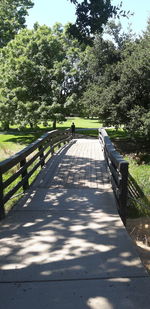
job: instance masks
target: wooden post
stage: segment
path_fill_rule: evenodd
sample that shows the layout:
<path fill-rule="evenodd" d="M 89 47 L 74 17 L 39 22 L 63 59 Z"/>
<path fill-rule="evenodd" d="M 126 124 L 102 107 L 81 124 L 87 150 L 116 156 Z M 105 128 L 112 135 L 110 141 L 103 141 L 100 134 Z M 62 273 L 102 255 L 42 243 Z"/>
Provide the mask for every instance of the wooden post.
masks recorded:
<path fill-rule="evenodd" d="M 127 209 L 127 205 L 128 189 L 128 162 L 122 162 L 120 165 L 120 169 L 119 169 L 122 176 L 122 178 L 120 190 L 119 201 L 120 211 L 120 215 L 124 224 L 125 225 L 126 225 Z"/>
<path fill-rule="evenodd" d="M 39 146 L 39 151 L 41 151 L 40 157 L 41 165 L 41 169 L 43 167 L 45 163 L 44 156 L 43 146 L 41 146 L 43 145 Z"/>
<path fill-rule="evenodd" d="M 26 177 L 28 173 L 27 174 L 27 169 L 26 167 L 22 173 L 22 179 L 24 180 L 23 187 L 23 191 L 25 192 L 28 188 L 29 186 L 28 179 L 25 180 L 25 176 Z M 20 167 L 24 167 L 26 164 L 26 159 L 23 159 L 20 163 Z"/>
<path fill-rule="evenodd" d="M 51 155 L 55 154 L 54 153 L 53 142 L 53 137 L 51 137 L 50 144 L 51 151 Z"/>
<path fill-rule="evenodd" d="M 0 174 L 0 219 L 3 219 L 5 216 L 4 204 L 4 200 L 3 185 L 3 181 L 1 171 Z"/>

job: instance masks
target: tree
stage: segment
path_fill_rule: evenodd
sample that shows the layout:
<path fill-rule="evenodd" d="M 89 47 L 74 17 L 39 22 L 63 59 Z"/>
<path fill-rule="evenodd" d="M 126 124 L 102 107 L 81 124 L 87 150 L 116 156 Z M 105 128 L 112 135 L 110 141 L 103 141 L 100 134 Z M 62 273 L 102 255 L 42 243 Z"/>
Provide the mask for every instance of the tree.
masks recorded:
<path fill-rule="evenodd" d="M 33 4 L 32 0 L 1 0 L 0 5 L 0 48 L 6 45 L 9 41 L 15 37 L 19 30 L 25 27 L 25 18 L 28 14 L 28 9 L 32 8 L 34 4 Z"/>
<path fill-rule="evenodd" d="M 65 115 L 71 110 L 75 110 L 75 104 L 80 92 L 83 87 L 84 69 L 84 63 L 83 58 L 84 50 L 82 51 L 77 41 L 71 40 L 65 35 L 65 29 L 59 24 L 55 25 L 52 29 L 46 26 L 40 26 L 36 24 L 33 30 L 24 29 L 10 42 L 1 51 L 1 63 L 0 67 L 1 73 L 0 83 L 1 93 L 0 110 L 4 109 L 4 101 L 6 113 L 5 114 L 5 127 L 9 125 L 10 120 L 15 122 L 21 126 L 25 126 L 29 123 L 32 128 L 42 121 L 45 125 L 48 120 L 52 120 L 55 129 L 56 121 L 61 121 L 65 119 Z M 11 120 L 9 112 L 12 106 L 14 100 L 16 110 L 13 114 L 13 120 Z M 6 104 L 6 93 L 10 94 L 9 96 L 13 97 L 13 101 L 9 100 L 9 104 Z M 2 115 L 0 115 L 1 119 L 2 122 Z"/>
<path fill-rule="evenodd" d="M 149 52 L 150 46 L 150 36 L 145 35 L 140 41 L 136 43 L 136 47 L 133 53 L 124 60 L 122 64 L 119 85 L 121 96 L 120 101 L 120 105 L 123 105 L 126 112 L 126 117 L 123 122 L 126 128 L 132 132 L 140 131 L 148 136 L 150 132 L 147 126 L 150 107 L 150 90 L 149 86 L 150 76 L 150 56 Z"/>
<path fill-rule="evenodd" d="M 101 101 L 103 95 L 103 91 L 109 86 L 110 82 L 114 81 L 114 82 L 118 80 L 118 74 L 116 70 L 116 66 L 121 60 L 121 52 L 115 42 L 104 39 L 102 35 L 97 35 L 94 41 L 93 47 L 89 47 L 88 57 L 87 74 L 88 78 L 87 89 L 82 98 L 81 103 L 83 103 L 83 107 L 86 114 L 90 116 L 93 115 L 101 117 L 104 104 L 105 100 L 105 96 Z"/>
<path fill-rule="evenodd" d="M 115 45 L 116 47 L 117 45 L 117 49 L 122 50 L 124 46 L 124 44 L 127 44 L 127 42 L 131 42 L 135 36 L 132 31 L 130 23 L 128 26 L 127 32 L 124 32 L 120 21 L 117 24 L 116 22 L 113 18 L 112 20 L 109 20 L 104 29 L 104 34 L 109 35 L 112 42 L 113 41 Z"/>
<path fill-rule="evenodd" d="M 17 106 L 17 100 L 14 92 L 9 90 L 8 88 L 1 88 L 0 91 L 0 119 L 2 127 L 4 130 L 8 130 L 10 124 L 14 124 L 14 117 L 13 117 L 15 114 Z"/>
<path fill-rule="evenodd" d="M 118 60 L 114 57 L 115 61 L 109 62 L 108 54 L 106 52 L 105 57 L 100 57 L 100 59 L 106 59 L 99 68 L 98 57 L 94 60 L 97 66 L 97 70 L 98 74 L 93 84 L 91 79 L 87 89 L 83 97 L 84 108 L 88 111 L 89 104 L 90 102 L 90 110 L 96 114 L 103 122 L 107 127 L 112 125 L 116 127 L 123 125 L 126 130 L 130 131 L 131 135 L 133 135 L 137 133 L 143 135 L 148 138 L 150 137 L 150 91 L 149 87 L 150 75 L 150 56 L 149 52 L 150 46 L 150 28 L 148 24 L 147 32 L 140 39 L 130 40 L 128 38 L 123 41 L 121 45 L 114 46 L 114 56 L 116 51 L 120 54 Z M 103 49 L 100 49 L 100 54 L 102 53 Z"/>
<path fill-rule="evenodd" d="M 109 18 L 110 18 L 121 15 L 121 16 L 125 16 L 130 13 L 128 12 L 126 13 L 122 8 L 122 1 L 119 6 L 114 6 L 112 5 L 110 0 L 84 0 L 80 3 L 76 0 L 69 0 L 75 5 L 76 9 L 76 13 L 77 17 L 75 24 L 71 25 L 70 26 L 69 30 L 70 34 L 77 38 L 79 41 L 91 45 L 93 41 L 93 39 L 96 33 L 102 33 L 104 27 L 107 23 Z"/>
<path fill-rule="evenodd" d="M 17 102 L 17 105 L 14 120 L 22 126 L 28 124 L 32 127 L 40 121 L 38 120 L 45 118 L 49 119 L 49 111 L 48 107 L 52 104 L 52 84 L 54 67 L 54 63 L 63 60 L 64 54 L 61 43 L 52 33 L 51 29 L 45 26 L 37 27 L 37 30 L 22 30 L 6 47 L 2 49 L 1 54 L 2 54 L 1 69 L 3 73 L 3 79 L 1 79 L 1 88 L 8 89 L 9 92 L 14 94 Z"/>

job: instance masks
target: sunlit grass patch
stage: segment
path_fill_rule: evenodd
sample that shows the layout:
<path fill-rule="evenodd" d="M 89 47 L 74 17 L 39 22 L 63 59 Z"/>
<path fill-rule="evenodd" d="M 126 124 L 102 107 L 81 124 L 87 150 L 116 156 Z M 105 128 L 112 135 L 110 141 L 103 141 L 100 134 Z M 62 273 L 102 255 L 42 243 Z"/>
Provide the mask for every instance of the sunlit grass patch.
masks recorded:
<path fill-rule="evenodd" d="M 116 130 L 117 129 L 111 128 L 107 128 L 106 130 L 108 135 L 109 135 L 110 138 L 115 139 L 126 139 L 131 138 L 131 135 L 126 131 L 122 129 L 124 128 L 120 128 Z"/>
<path fill-rule="evenodd" d="M 145 155 L 146 161 L 139 161 L 137 156 L 135 157 L 132 155 L 127 155 L 129 156 L 125 156 L 125 158 L 129 163 L 129 172 L 137 184 L 137 187 L 139 187 L 139 197 L 137 197 L 129 200 L 129 216 L 134 217 L 143 216 L 147 215 L 150 216 L 150 155 Z"/>

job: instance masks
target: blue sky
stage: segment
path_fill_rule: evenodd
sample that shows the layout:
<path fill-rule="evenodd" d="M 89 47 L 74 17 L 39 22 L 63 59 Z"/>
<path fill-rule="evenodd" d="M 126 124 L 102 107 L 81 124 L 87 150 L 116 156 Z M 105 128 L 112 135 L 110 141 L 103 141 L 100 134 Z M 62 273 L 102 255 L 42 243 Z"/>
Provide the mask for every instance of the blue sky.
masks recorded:
<path fill-rule="evenodd" d="M 54 25 L 55 22 L 59 22 L 63 24 L 63 25 L 70 21 L 73 22 L 75 21 L 75 12 L 74 5 L 69 2 L 71 1 L 65 0 L 34 0 L 35 4 L 33 8 L 29 10 L 29 15 L 26 23 L 28 28 L 32 28 L 34 23 L 37 21 L 42 25 L 43 24 L 50 26 Z M 150 0 L 123 0 L 123 8 L 128 11 L 129 10 L 134 12 L 134 16 L 129 19 L 123 18 L 121 20 L 124 30 L 127 28 L 128 23 L 132 23 L 131 27 L 136 34 L 139 34 L 146 29 L 147 21 L 150 16 Z M 116 0 L 112 0 L 112 5 L 116 5 L 122 1 Z"/>

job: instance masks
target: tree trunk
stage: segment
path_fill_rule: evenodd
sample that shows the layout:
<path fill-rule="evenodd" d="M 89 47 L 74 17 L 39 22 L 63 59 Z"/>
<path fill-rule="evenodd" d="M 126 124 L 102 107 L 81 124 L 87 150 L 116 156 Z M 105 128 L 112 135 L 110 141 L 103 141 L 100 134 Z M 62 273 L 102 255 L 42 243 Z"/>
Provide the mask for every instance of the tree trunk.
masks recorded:
<path fill-rule="evenodd" d="M 4 122 L 2 125 L 2 126 L 5 131 L 9 130 L 9 122 Z"/>
<path fill-rule="evenodd" d="M 34 123 L 30 122 L 30 128 L 33 129 L 33 124 Z"/>
<path fill-rule="evenodd" d="M 56 127 L 56 118 L 53 122 L 53 128 L 55 131 Z"/>

